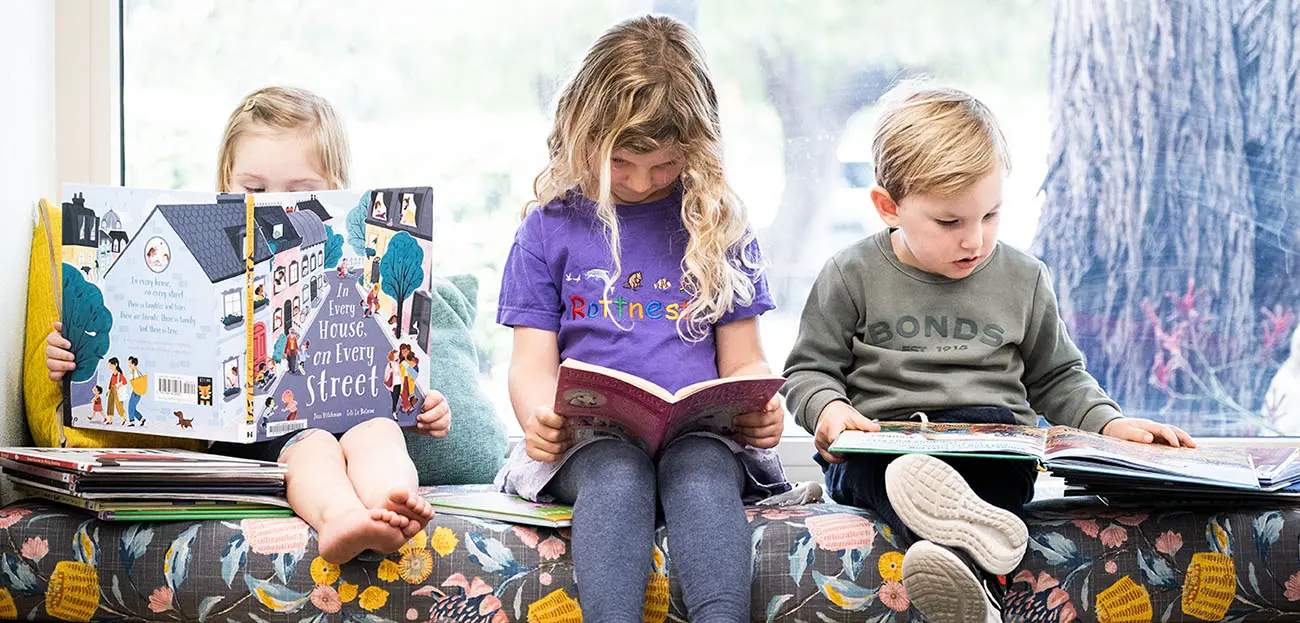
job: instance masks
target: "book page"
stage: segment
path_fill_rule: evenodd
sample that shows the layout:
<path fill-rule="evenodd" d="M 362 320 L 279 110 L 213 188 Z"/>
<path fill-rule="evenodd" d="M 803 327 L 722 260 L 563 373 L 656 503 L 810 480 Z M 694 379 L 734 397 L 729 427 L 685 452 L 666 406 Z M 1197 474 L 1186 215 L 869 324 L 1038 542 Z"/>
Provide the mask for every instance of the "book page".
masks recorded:
<path fill-rule="evenodd" d="M 732 420 L 737 416 L 745 413 L 763 411 L 770 400 L 784 383 L 784 379 L 777 377 L 734 377 L 691 386 L 696 390 L 687 394 L 672 408 L 667 439 L 673 439 L 682 434 L 694 431 L 705 430 L 729 437 L 735 433 Z"/>
<path fill-rule="evenodd" d="M 1041 459 L 1047 429 L 1007 424 L 976 424 L 897 422 L 880 422 L 881 432 L 846 431 L 837 438 L 830 448 L 832 452 L 865 452 L 945 454 L 1018 455 Z"/>
<path fill-rule="evenodd" d="M 1176 448 L 1161 444 L 1144 444 L 1112 438 L 1068 427 L 1056 426 L 1050 430 L 1044 457 L 1050 470 L 1054 461 L 1072 459 L 1067 465 L 1074 469 L 1083 469 L 1090 463 L 1112 466 L 1106 473 L 1114 473 L 1114 468 L 1125 468 L 1134 475 L 1171 474 L 1200 480 L 1209 483 L 1225 483 L 1258 488 L 1259 482 L 1248 453 L 1241 448 L 1214 447 Z"/>

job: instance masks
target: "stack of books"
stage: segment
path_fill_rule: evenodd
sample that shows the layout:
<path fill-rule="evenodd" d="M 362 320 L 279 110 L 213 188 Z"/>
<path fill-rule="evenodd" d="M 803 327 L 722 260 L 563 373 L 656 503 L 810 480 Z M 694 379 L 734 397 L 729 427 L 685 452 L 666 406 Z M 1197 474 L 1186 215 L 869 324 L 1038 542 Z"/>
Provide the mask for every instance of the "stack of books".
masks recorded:
<path fill-rule="evenodd" d="M 278 463 L 249 460 L 174 449 L 117 449 L 0 447 L 0 470 L 20 497 L 37 498 L 71 506 L 87 511 L 102 520 L 179 520 L 232 519 L 293 516 L 285 497 L 284 466 Z"/>
<path fill-rule="evenodd" d="M 1067 427 L 1038 428 L 1003 424 L 959 424 L 907 422 L 881 422 L 881 432 L 844 431 L 831 446 L 831 451 L 839 453 L 931 454 L 938 455 L 1033 460 L 1065 481 L 1065 495 L 1096 495 L 1110 502 L 1160 503 L 1165 502 L 1208 502 L 1225 500 L 1271 502 L 1300 501 L 1300 450 L 1293 446 L 1255 447 L 1201 445 L 1195 448 L 1128 442 Z"/>

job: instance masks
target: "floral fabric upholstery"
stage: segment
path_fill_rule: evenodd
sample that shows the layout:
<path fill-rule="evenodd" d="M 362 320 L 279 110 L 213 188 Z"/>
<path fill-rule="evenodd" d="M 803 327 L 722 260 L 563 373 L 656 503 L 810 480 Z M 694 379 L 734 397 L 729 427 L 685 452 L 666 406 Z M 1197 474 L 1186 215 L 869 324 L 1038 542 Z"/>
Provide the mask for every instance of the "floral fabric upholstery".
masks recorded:
<path fill-rule="evenodd" d="M 0 512 L 0 619 L 54 620 L 261 621 L 580 622 L 567 530 L 537 529 L 441 514 L 397 554 L 359 559 L 340 568 L 317 558 L 314 532 L 297 518 L 183 522 L 99 522 L 71 509 L 24 500 Z M 1300 508 L 1270 509 L 1127 511 L 1074 502 L 1033 505 L 1030 548 L 1021 568 L 1008 577 L 1008 621 L 1067 623 L 1073 621 L 1300 620 Z M 798 507 L 750 509 L 755 575 L 752 615 L 754 621 L 921 621 L 900 584 L 902 554 L 888 528 L 868 512 L 830 503 Z M 645 613 L 646 621 L 686 620 L 662 528 L 656 541 Z"/>

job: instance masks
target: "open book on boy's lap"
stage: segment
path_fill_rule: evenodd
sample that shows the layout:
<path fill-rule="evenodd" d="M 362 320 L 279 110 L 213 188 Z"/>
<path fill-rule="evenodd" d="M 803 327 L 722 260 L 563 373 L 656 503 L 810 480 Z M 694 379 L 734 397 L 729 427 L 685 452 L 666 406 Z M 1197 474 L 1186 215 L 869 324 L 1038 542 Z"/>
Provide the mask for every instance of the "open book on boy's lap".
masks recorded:
<path fill-rule="evenodd" d="M 881 432 L 844 431 L 829 448 L 834 453 L 875 453 L 898 454 L 912 453 L 1007 459 L 1037 460 L 1056 475 L 1091 474 L 1123 479 L 1185 482 L 1251 490 L 1261 489 L 1261 474 L 1257 473 L 1250 454 L 1243 449 L 1219 447 L 1176 448 L 1160 444 L 1143 444 L 1115 439 L 1069 427 L 1038 428 L 1007 424 L 970 424 L 903 422 L 881 422 Z"/>
<path fill-rule="evenodd" d="M 64 424 L 77 427 L 234 442 L 260 441 L 311 427 L 339 433 L 362 421 L 380 416 L 411 426 L 428 387 L 433 216 L 432 189 L 421 187 L 242 195 L 65 184 L 63 205 L 61 311 L 65 339 L 70 340 L 78 367 L 64 379 Z"/>
<path fill-rule="evenodd" d="M 572 428 L 576 442 L 595 437 L 616 437 L 637 440 L 651 455 L 657 455 L 667 443 L 683 434 L 698 431 L 707 431 L 726 436 L 734 435 L 733 418 L 744 413 L 763 411 L 785 381 L 779 376 L 747 376 L 716 379 L 687 386 L 674 393 L 640 377 L 604 367 L 569 359 L 560 366 L 554 411 L 567 419 L 567 425 Z"/>

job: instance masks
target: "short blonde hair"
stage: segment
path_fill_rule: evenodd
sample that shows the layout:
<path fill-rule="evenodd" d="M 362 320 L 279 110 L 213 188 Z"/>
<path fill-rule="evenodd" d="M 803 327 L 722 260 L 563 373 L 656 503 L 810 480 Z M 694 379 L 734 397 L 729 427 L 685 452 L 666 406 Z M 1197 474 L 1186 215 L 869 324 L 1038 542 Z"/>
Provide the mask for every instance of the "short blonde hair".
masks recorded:
<path fill-rule="evenodd" d="M 332 188 L 345 188 L 349 183 L 350 147 L 343 123 L 327 100 L 305 89 L 289 87 L 273 86 L 257 90 L 244 97 L 229 117 L 219 149 L 217 182 L 218 192 L 229 192 L 233 182 L 234 152 L 239 140 L 251 130 L 258 126 L 281 131 L 302 132 L 315 140 L 318 171 Z"/>
<path fill-rule="evenodd" d="M 681 148 L 682 223 L 689 236 L 681 266 L 689 299 L 677 328 L 680 335 L 695 342 L 709 336 L 712 325 L 737 306 L 750 306 L 755 296 L 754 275 L 761 271 L 758 261 L 744 253 L 754 238 L 745 208 L 726 180 L 723 169 L 723 149 L 717 97 L 701 43 L 690 27 L 668 16 L 650 15 L 623 20 L 603 33 L 590 48 L 579 69 L 558 96 L 553 127 L 548 139 L 549 162 L 534 182 L 535 199 L 525 207 L 525 214 L 577 189 L 596 200 L 596 214 L 609 235 L 613 267 L 605 289 L 609 293 L 622 271 L 619 225 L 611 192 L 611 162 L 613 150 L 626 149 L 634 153 L 646 153 L 672 146 Z M 739 265 L 731 260 L 738 253 Z"/>
<path fill-rule="evenodd" d="M 991 110 L 972 95 L 958 89 L 934 85 L 923 79 L 899 83 L 882 97 L 879 104 L 881 108 L 872 146 L 876 183 L 885 189 L 895 203 L 912 194 L 930 194 L 945 198 L 951 197 L 969 188 L 1000 166 L 1004 172 L 1010 172 L 1010 159 L 1005 139 Z"/>

